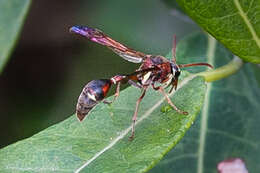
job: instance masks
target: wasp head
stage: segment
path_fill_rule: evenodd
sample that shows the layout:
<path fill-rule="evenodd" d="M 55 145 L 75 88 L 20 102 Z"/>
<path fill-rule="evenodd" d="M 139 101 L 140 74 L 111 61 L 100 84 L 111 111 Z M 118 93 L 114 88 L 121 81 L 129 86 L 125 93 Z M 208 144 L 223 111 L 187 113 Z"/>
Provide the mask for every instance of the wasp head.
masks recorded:
<path fill-rule="evenodd" d="M 179 77 L 181 72 L 180 69 L 177 64 L 171 63 L 172 73 L 174 78 L 177 79 L 179 78 L 177 77 Z"/>
<path fill-rule="evenodd" d="M 180 75 L 181 71 L 178 65 L 174 63 L 171 63 L 171 68 L 173 77 L 172 80 L 173 85 L 175 89 L 177 89 L 178 79 L 178 78 Z"/>

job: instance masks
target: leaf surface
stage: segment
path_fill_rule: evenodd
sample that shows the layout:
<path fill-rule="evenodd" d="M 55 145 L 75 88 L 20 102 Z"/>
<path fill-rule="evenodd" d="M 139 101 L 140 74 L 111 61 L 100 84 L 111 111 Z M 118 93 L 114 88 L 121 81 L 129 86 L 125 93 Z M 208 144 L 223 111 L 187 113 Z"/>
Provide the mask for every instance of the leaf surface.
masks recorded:
<path fill-rule="evenodd" d="M 203 173 L 205 172 L 210 173 L 217 173 L 217 164 L 221 161 L 230 158 L 242 158 L 246 164 L 249 172 L 258 172 L 260 169 L 260 125 L 260 118 L 259 114 L 260 110 L 260 91 L 258 81 L 257 81 L 251 64 L 246 64 L 239 72 L 225 79 L 208 84 L 204 106 L 198 118 L 182 140 L 157 166 L 150 171 L 151 173 L 162 172 L 175 172 L 188 173 L 192 172 Z M 179 48 L 184 47 L 188 50 L 192 50 L 192 56 L 200 56 L 203 49 L 207 55 L 206 49 L 210 43 L 201 37 L 193 36 L 187 40 L 197 40 L 197 44 L 201 46 L 199 50 L 191 41 L 184 41 L 179 44 Z M 217 67 L 230 61 L 232 57 L 223 47 L 215 43 L 213 58 L 208 60 L 213 62 L 212 64 Z M 185 51 L 178 55 L 183 57 L 179 59 L 185 61 L 179 63 L 186 63 L 185 57 L 191 56 Z"/>
<path fill-rule="evenodd" d="M 0 3 L 0 73 L 1 73 L 4 67 L 7 62 L 13 47 L 18 36 L 24 20 L 29 8 L 31 0 L 1 0 Z"/>
<path fill-rule="evenodd" d="M 224 1 L 212 0 L 208 1 L 194 0 L 177 0 L 178 3 L 190 17 L 196 21 L 203 29 L 207 31 L 211 34 L 228 48 L 235 54 L 244 60 L 249 62 L 256 63 L 260 63 L 260 1 L 258 0 L 234 0 Z"/>

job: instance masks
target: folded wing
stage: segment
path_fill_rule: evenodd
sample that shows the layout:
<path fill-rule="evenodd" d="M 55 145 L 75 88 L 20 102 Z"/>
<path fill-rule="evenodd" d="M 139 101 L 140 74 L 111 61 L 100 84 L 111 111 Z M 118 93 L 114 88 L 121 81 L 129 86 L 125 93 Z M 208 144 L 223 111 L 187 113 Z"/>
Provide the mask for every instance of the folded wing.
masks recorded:
<path fill-rule="evenodd" d="M 147 55 L 141 52 L 139 52 L 127 47 L 124 45 L 112 39 L 101 31 L 97 29 L 92 28 L 83 26 L 74 26 L 70 28 L 70 32 L 71 32 L 82 35 L 92 41 L 108 47 L 109 48 L 123 58 L 128 61 L 135 63 L 141 63 L 147 56 Z"/>

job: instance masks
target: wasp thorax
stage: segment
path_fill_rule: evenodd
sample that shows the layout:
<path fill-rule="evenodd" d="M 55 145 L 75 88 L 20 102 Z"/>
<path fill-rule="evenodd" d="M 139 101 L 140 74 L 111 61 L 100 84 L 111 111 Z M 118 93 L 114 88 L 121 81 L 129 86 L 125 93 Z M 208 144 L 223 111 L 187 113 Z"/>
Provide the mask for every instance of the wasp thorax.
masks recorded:
<path fill-rule="evenodd" d="M 102 79 L 98 80 L 93 80 L 88 83 L 83 89 L 78 99 L 77 105 L 76 108 L 76 113 L 79 120 L 82 121 L 89 111 L 101 101 L 102 101 L 108 92 L 110 88 L 111 84 L 111 81 L 106 79 Z"/>

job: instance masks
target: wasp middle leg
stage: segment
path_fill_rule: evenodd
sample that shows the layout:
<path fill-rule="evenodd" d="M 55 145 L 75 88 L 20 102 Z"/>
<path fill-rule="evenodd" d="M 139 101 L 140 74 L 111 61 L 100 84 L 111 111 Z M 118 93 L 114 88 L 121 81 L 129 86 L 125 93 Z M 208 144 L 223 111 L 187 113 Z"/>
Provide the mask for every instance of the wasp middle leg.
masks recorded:
<path fill-rule="evenodd" d="M 169 105 L 170 103 L 171 107 L 179 113 L 181 114 L 188 115 L 188 112 L 184 111 L 181 110 L 176 107 L 170 99 L 169 97 L 163 88 L 163 87 L 160 86 L 158 90 L 164 95 Z"/>

